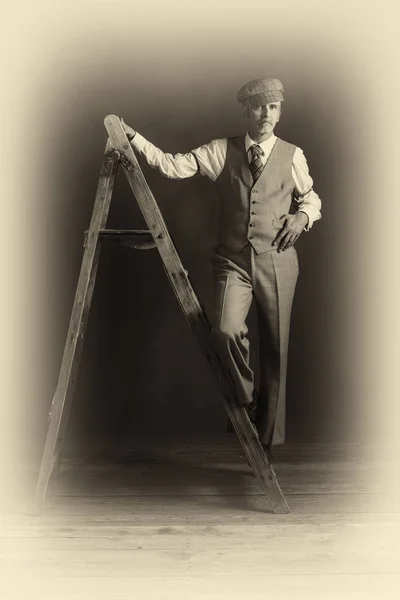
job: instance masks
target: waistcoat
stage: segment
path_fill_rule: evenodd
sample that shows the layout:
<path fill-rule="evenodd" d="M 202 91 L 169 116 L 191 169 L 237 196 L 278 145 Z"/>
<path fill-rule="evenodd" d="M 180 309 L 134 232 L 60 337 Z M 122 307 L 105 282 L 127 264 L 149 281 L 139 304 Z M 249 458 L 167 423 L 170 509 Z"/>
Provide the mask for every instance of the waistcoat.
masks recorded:
<path fill-rule="evenodd" d="M 240 252 L 249 242 L 257 254 L 276 249 L 271 245 L 283 225 L 283 216 L 289 212 L 292 204 L 292 196 L 295 186 L 292 174 L 292 165 L 293 157 L 296 147 L 278 138 L 258 180 L 253 185 L 253 178 L 250 170 L 245 147 L 245 137 L 227 138 L 227 153 L 224 167 L 216 182 L 221 209 L 219 232 L 219 245 L 235 252 Z"/>

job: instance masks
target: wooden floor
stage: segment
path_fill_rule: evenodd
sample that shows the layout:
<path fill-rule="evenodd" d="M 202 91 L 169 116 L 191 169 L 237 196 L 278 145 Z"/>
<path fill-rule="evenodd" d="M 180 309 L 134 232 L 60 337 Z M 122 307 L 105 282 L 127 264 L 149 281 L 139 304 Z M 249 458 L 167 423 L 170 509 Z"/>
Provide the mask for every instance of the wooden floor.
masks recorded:
<path fill-rule="evenodd" d="M 400 514 L 398 501 L 388 493 L 379 449 L 348 444 L 299 443 L 276 447 L 275 471 L 291 510 L 289 515 L 272 515 L 266 498 L 261 493 L 234 435 L 218 441 L 162 440 L 123 441 L 111 448 L 93 448 L 82 456 L 80 452 L 71 453 L 51 480 L 44 513 L 40 518 L 30 515 L 30 494 L 7 501 L 1 533 L 2 600 L 48 599 L 61 600 L 117 600 L 277 599 L 337 600 L 392 599 L 400 597 Z M 30 460 L 23 464 L 33 486 L 35 471 Z"/>

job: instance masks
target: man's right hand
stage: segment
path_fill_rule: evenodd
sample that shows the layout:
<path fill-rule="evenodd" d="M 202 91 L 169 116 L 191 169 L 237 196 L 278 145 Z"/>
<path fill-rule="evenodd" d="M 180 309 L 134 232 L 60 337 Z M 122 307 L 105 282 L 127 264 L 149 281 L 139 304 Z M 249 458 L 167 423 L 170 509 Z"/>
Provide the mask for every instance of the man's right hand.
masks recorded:
<path fill-rule="evenodd" d="M 136 133 L 137 132 L 124 122 L 123 118 L 121 118 L 121 124 L 130 142 L 132 140 Z"/>

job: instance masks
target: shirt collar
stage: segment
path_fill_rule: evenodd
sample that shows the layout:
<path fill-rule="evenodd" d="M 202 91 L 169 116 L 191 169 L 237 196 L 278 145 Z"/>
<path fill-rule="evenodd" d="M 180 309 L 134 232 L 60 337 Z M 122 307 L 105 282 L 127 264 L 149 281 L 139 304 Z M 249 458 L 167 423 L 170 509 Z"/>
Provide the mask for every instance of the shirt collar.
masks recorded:
<path fill-rule="evenodd" d="M 271 150 L 274 145 L 277 138 L 278 137 L 273 134 L 272 136 L 263 142 L 262 142 L 258 144 L 262 149 L 265 153 L 267 153 Z M 245 137 L 245 144 L 246 152 L 248 152 L 251 146 L 255 144 L 254 139 L 253 141 L 249 134 L 248 131 Z"/>

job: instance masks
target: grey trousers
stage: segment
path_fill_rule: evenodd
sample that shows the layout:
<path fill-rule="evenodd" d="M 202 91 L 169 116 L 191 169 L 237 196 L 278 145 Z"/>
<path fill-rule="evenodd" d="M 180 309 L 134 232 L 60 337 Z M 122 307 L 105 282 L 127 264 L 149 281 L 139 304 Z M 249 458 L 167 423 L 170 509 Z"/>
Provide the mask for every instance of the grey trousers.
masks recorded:
<path fill-rule="evenodd" d="M 258 320 L 260 384 L 255 422 L 261 443 L 269 446 L 285 442 L 286 375 L 290 319 L 293 298 L 299 270 L 297 253 L 294 247 L 279 253 L 275 250 L 257 255 L 249 243 L 240 253 L 234 253 L 218 248 L 214 255 L 215 296 L 215 311 L 213 327 L 213 338 L 219 354 L 234 381 L 243 405 L 252 401 L 254 386 L 254 374 L 249 363 L 250 355 L 246 321 L 253 298 L 256 304 Z"/>

